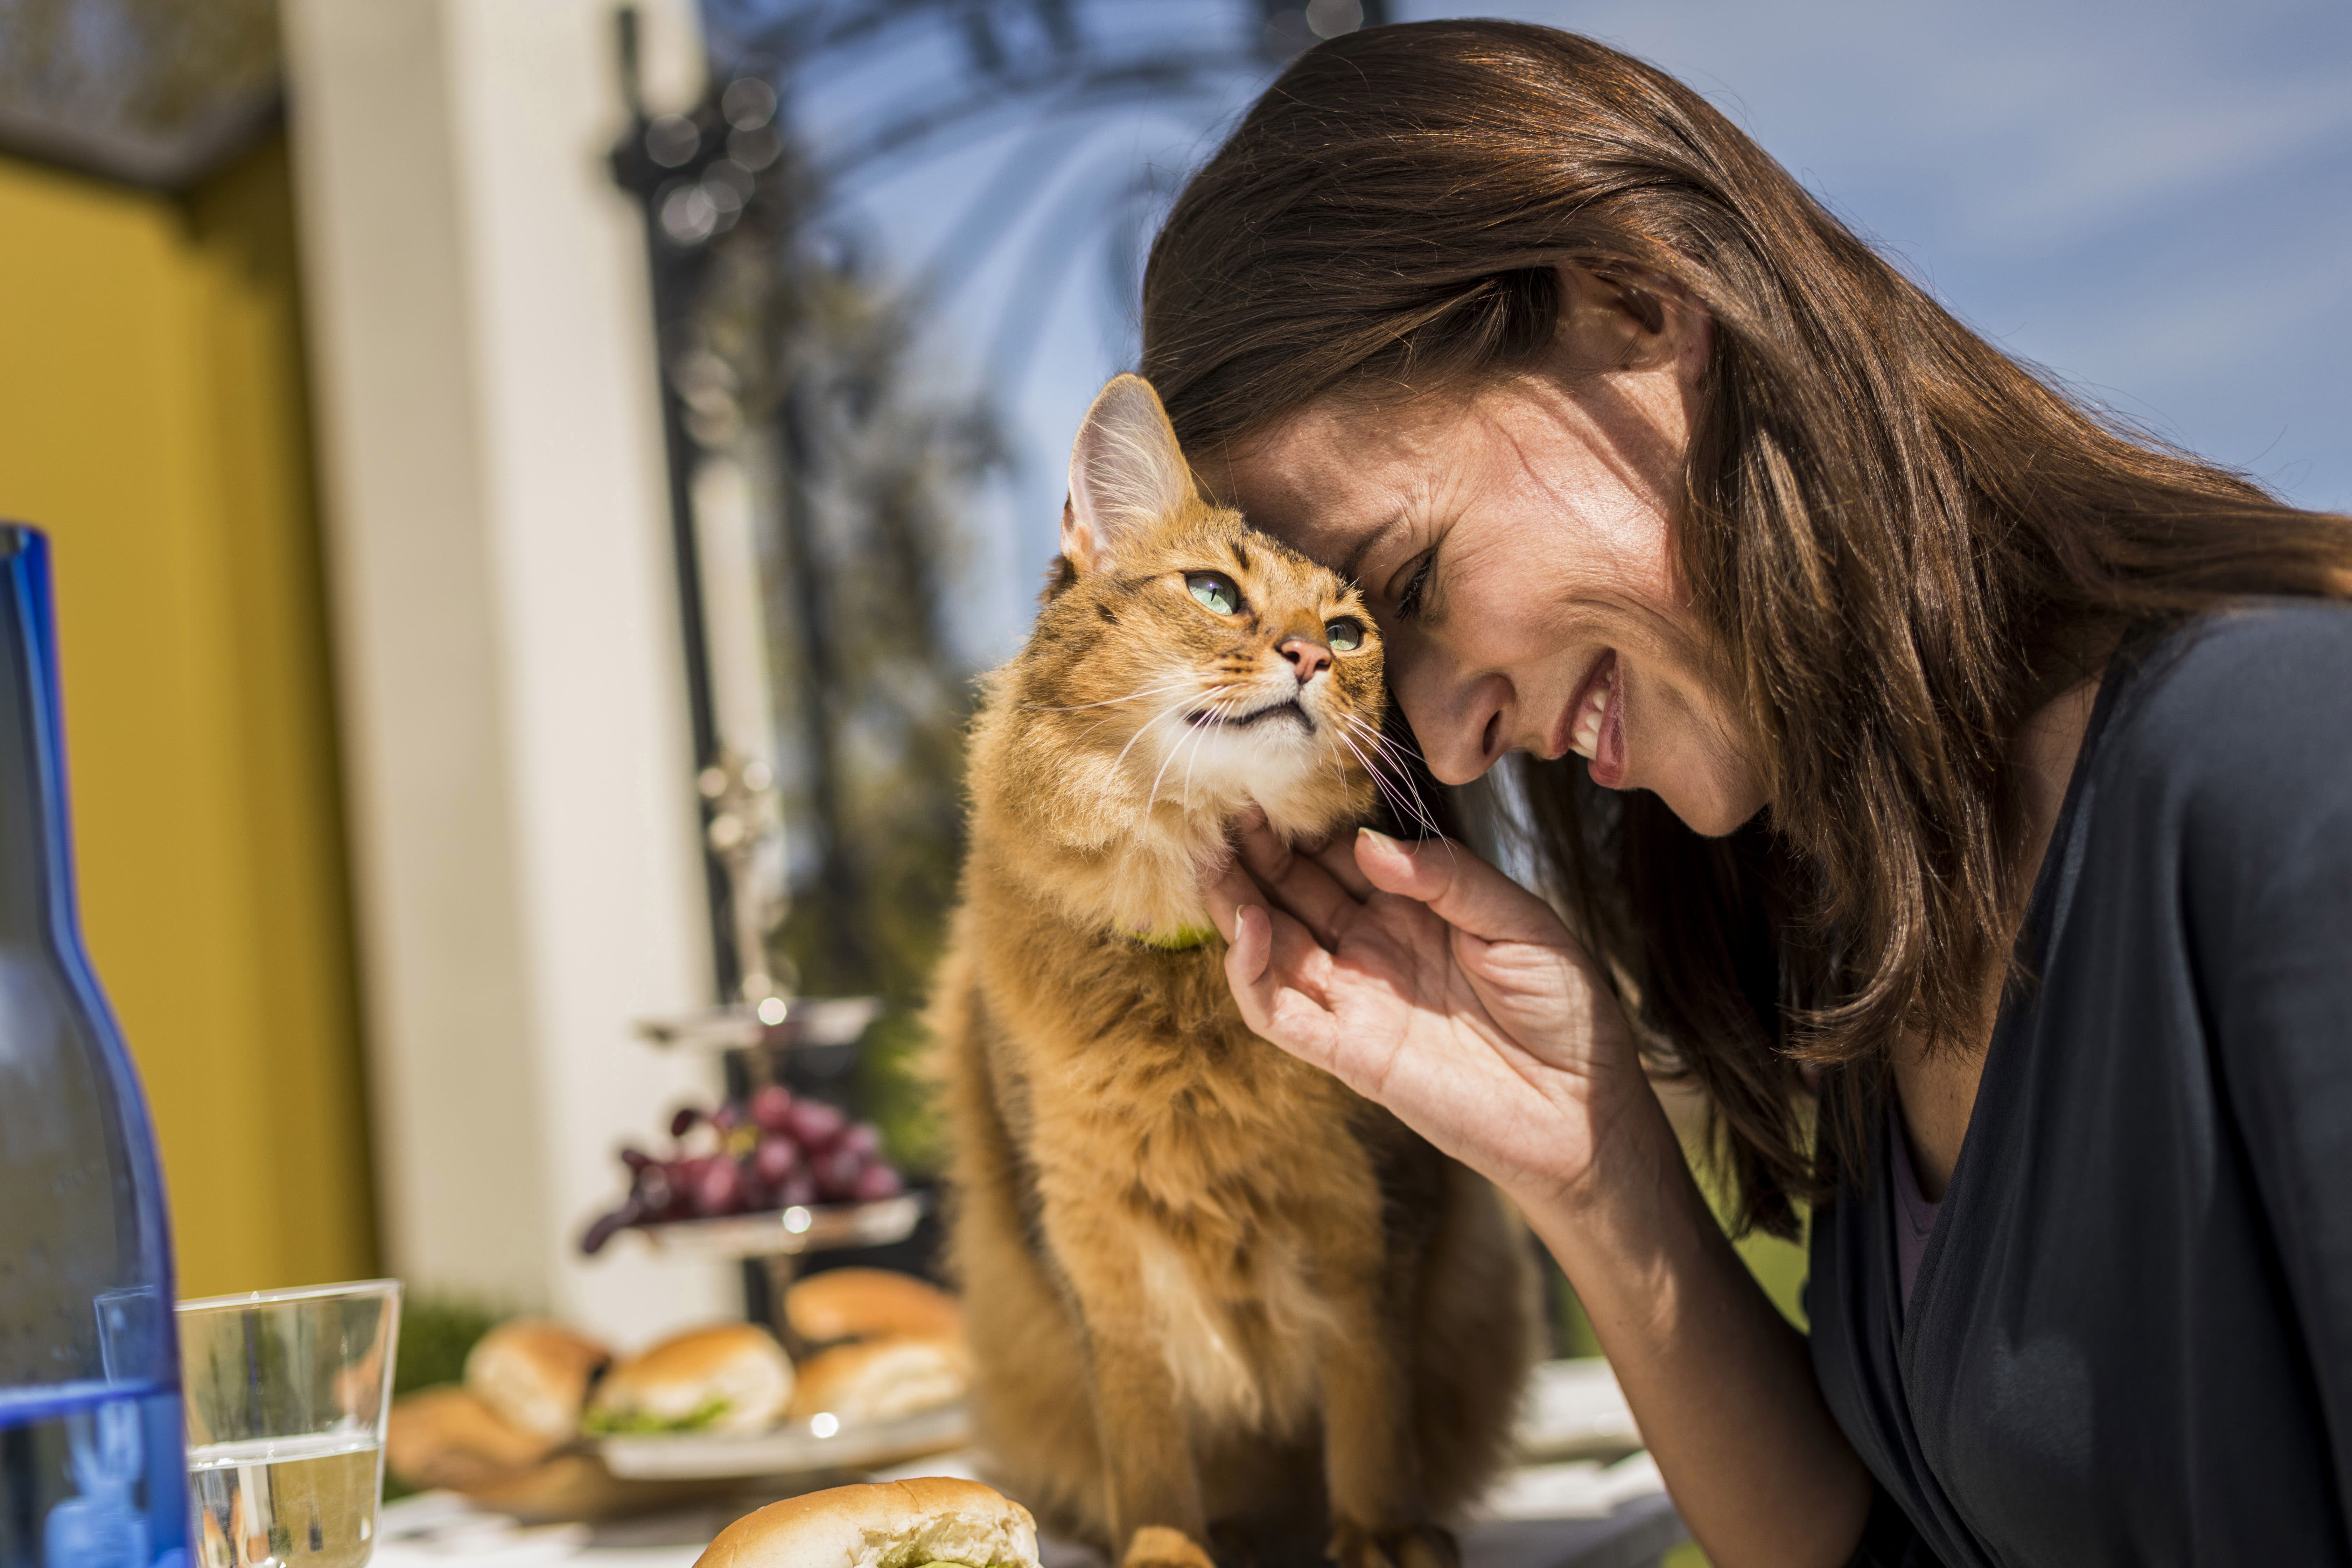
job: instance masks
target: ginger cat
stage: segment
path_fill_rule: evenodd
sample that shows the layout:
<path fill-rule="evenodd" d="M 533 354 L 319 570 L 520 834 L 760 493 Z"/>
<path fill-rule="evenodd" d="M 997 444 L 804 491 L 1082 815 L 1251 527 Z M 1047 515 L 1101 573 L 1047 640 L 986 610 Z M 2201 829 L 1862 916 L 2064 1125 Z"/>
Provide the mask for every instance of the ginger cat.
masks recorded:
<path fill-rule="evenodd" d="M 1532 1279 L 1521 1237 L 1489 1187 L 1369 1102 L 1247 1032 L 1230 995 L 1197 880 L 1227 853 L 1229 823 L 1250 804 L 1295 841 L 1365 819 L 1374 804 L 1373 755 L 1385 701 L 1377 631 L 1353 587 L 1200 498 L 1156 394 L 1139 377 L 1119 376 L 1097 398 L 1076 441 L 1058 572 L 1024 650 L 994 677 L 971 739 L 972 840 L 951 947 L 937 982 L 931 1020 L 944 1053 L 954 1149 L 952 1257 L 964 1284 L 980 1434 L 1008 1485 L 1061 1530 L 1105 1547 L 1124 1568 L 1231 1563 L 1449 1568 L 1459 1559 L 1443 1523 L 1476 1498 L 1500 1462 L 1533 1342 Z"/>

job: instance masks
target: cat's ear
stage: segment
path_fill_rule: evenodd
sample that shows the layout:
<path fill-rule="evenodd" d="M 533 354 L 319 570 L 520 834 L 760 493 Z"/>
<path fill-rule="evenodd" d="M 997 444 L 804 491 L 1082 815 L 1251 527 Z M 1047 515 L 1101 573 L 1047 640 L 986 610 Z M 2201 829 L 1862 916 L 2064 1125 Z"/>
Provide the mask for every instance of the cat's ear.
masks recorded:
<path fill-rule="evenodd" d="M 1192 479 L 1159 396 L 1148 382 L 1133 374 L 1119 374 L 1102 390 L 1088 412 L 1075 442 L 1062 530 L 1062 552 L 1075 570 L 1087 574 L 1112 568 L 1130 542 L 1197 497 Z"/>

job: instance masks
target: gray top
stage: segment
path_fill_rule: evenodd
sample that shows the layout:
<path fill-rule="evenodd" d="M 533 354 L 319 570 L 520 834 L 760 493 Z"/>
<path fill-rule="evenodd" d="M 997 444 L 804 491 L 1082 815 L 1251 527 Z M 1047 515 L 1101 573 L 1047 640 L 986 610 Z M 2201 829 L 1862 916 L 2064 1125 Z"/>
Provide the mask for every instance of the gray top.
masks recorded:
<path fill-rule="evenodd" d="M 2019 943 L 2034 984 L 2012 990 L 1995 1026 L 1969 1132 L 1903 1310 L 1895 1199 L 1881 1179 L 1816 1216 L 1808 1296 L 1815 1370 L 1832 1411 L 1876 1478 L 1881 1491 L 1858 1564 L 2346 1563 L 2352 1460 L 2352 606 L 2275 601 L 2197 621 L 2117 660 L 2104 686 Z"/>
<path fill-rule="evenodd" d="M 1940 1209 L 1940 1202 L 1930 1202 L 1924 1196 L 1897 1111 L 1890 1105 L 1885 1138 L 1888 1157 L 1886 1164 L 1897 1253 L 1900 1309 L 1907 1310 L 1924 1254 Z"/>

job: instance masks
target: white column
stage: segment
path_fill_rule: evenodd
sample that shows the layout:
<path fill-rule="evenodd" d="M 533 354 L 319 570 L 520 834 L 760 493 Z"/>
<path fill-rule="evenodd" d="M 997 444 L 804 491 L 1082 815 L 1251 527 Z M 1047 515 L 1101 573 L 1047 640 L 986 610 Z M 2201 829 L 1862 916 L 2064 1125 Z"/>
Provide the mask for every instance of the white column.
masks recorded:
<path fill-rule="evenodd" d="M 631 1021 L 709 1002 L 709 961 L 640 228 L 603 160 L 622 128 L 611 0 L 285 0 L 292 122 L 322 454 L 341 700 L 362 939 L 377 1173 L 389 1266 L 419 1288 L 459 1290 L 557 1313 L 626 1342 L 737 1305 L 728 1269 L 656 1263 L 627 1237 L 591 1262 L 573 1251 L 578 1228 L 622 1191 L 615 1143 L 651 1137 L 670 1103 L 713 1089 L 711 1064 L 666 1057 L 636 1042 Z M 690 0 L 641 3 L 656 101 L 690 100 L 700 66 Z"/>

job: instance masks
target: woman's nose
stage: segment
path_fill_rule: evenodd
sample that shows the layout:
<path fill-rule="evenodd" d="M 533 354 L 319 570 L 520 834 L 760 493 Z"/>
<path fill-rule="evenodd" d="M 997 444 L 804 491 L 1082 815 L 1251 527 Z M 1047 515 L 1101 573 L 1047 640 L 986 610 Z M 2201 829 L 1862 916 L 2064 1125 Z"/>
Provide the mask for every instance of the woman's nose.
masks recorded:
<path fill-rule="evenodd" d="M 1494 676 L 1466 681 L 1458 686 L 1421 667 L 1398 670 L 1391 678 L 1391 690 L 1409 722 L 1434 778 L 1448 785 L 1466 784 L 1482 775 L 1508 747 L 1508 684 Z"/>
<path fill-rule="evenodd" d="M 1307 683 L 1317 672 L 1328 667 L 1331 662 L 1332 656 L 1328 647 L 1322 643 L 1295 635 L 1277 645 L 1277 652 L 1293 666 L 1297 682 L 1302 685 Z"/>

